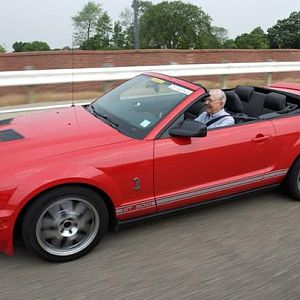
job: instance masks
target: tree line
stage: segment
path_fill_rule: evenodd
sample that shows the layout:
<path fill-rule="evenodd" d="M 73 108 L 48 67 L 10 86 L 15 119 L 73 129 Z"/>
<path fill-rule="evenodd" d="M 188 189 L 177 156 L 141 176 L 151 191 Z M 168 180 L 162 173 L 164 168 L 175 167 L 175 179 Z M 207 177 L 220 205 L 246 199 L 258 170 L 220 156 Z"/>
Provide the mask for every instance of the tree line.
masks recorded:
<path fill-rule="evenodd" d="M 211 17 L 198 6 L 180 1 L 163 1 L 157 4 L 147 1 L 138 0 L 138 24 L 140 35 L 140 48 L 145 49 L 215 49 L 219 48 L 236 49 L 265 49 L 300 48 L 300 11 L 291 13 L 289 17 L 282 20 L 278 20 L 276 24 L 268 29 L 266 34 L 261 27 L 256 27 L 250 32 L 239 35 L 234 39 L 229 39 L 227 30 L 222 27 L 213 26 Z M 92 1 L 86 4 L 72 19 L 74 28 L 73 47 L 84 50 L 117 49 L 132 49 L 134 44 L 134 22 L 133 10 L 128 8 L 121 13 L 118 21 L 113 22 L 107 12 L 103 10 L 101 5 Z M 12 45 L 15 52 L 32 51 L 46 51 L 51 49 L 47 43 L 39 41 L 30 43 L 17 42 Z M 5 52 L 4 48 L 0 44 L 0 52 Z"/>

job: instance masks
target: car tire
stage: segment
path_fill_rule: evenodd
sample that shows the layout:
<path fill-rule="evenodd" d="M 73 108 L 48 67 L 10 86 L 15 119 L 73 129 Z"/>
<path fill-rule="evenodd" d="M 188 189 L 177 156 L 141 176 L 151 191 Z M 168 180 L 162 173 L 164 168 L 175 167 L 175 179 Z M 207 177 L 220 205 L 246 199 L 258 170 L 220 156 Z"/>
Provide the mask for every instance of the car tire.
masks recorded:
<path fill-rule="evenodd" d="M 22 225 L 22 237 L 27 248 L 36 255 L 46 260 L 54 262 L 64 262 L 76 259 L 88 253 L 99 243 L 107 229 L 109 216 L 107 208 L 102 198 L 94 191 L 86 187 L 68 186 L 49 191 L 37 198 L 28 209 L 25 214 Z"/>
<path fill-rule="evenodd" d="M 284 183 L 284 187 L 290 196 L 296 200 L 300 201 L 300 158 L 298 158 L 294 163 L 288 172 L 287 176 Z"/>

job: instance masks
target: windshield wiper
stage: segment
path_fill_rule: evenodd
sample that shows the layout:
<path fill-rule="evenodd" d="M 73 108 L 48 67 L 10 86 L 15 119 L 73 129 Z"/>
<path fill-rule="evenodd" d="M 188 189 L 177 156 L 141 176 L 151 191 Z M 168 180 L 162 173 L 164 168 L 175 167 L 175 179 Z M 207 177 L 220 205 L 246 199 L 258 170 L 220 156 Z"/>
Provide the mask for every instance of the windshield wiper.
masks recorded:
<path fill-rule="evenodd" d="M 97 116 L 97 113 L 94 106 L 92 105 L 94 104 L 89 104 L 91 105 L 87 105 L 89 106 L 87 107 L 89 112 L 95 116 Z"/>
<path fill-rule="evenodd" d="M 107 116 L 99 113 L 97 113 L 97 116 L 101 118 L 102 118 L 107 121 L 109 125 L 110 125 L 114 128 L 120 127 L 119 126 L 119 124 L 115 122 Z"/>
<path fill-rule="evenodd" d="M 107 116 L 103 114 L 97 112 L 94 106 L 91 104 L 90 106 L 89 104 L 89 109 L 92 114 L 98 118 L 101 118 L 105 120 L 111 127 L 115 128 L 119 127 L 119 124 L 114 121 Z"/>

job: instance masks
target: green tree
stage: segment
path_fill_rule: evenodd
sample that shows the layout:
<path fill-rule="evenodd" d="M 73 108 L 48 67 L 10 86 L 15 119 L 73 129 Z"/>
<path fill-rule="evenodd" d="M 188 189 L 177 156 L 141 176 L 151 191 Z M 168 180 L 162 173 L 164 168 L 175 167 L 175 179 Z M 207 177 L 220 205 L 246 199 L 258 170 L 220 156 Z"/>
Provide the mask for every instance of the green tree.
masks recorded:
<path fill-rule="evenodd" d="M 120 23 L 122 27 L 124 36 L 124 48 L 129 49 L 133 48 L 134 46 L 134 39 L 133 41 L 134 32 L 133 34 L 134 28 L 133 30 L 134 24 L 134 13 L 132 9 L 126 8 L 125 9 L 120 15 Z M 138 3 L 138 18 L 140 19 L 146 11 L 149 8 L 153 5 L 151 1 L 145 1 L 139 0 Z"/>
<path fill-rule="evenodd" d="M 206 47 L 209 48 L 222 48 L 224 44 L 228 39 L 228 33 L 226 29 L 222 27 L 212 26 L 209 31 L 207 31 L 204 35 L 207 42 L 206 43 Z"/>
<path fill-rule="evenodd" d="M 89 38 L 91 39 L 87 40 L 86 40 L 81 43 L 80 48 L 82 50 L 99 50 L 99 39 L 97 35 L 94 36 Z"/>
<path fill-rule="evenodd" d="M 25 51 L 48 51 L 50 50 L 50 46 L 45 42 L 39 41 L 35 41 L 31 43 L 29 43 L 30 47 L 28 48 L 31 50 L 26 50 L 26 46 L 25 48 Z"/>
<path fill-rule="evenodd" d="M 106 12 L 103 12 L 103 13 L 99 18 L 97 22 L 96 32 L 99 39 L 99 49 L 104 48 L 108 48 L 110 45 L 111 36 L 113 31 L 112 27 L 112 23 L 110 18 Z"/>
<path fill-rule="evenodd" d="M 195 48 L 203 48 L 208 46 L 209 38 L 211 18 L 198 6 L 180 1 L 175 1 L 171 2 L 163 1 L 163 2 L 147 7 L 140 19 L 141 46 L 145 48 L 176 48 L 180 49 Z"/>
<path fill-rule="evenodd" d="M 213 26 L 212 28 L 212 32 L 214 36 L 216 36 L 217 39 L 220 44 L 223 45 L 228 39 L 228 32 L 225 28 L 221 27 Z"/>
<path fill-rule="evenodd" d="M 125 42 L 124 44 L 124 48 L 128 49 L 133 48 L 134 43 L 133 42 L 133 11 L 127 8 L 122 12 L 121 11 L 120 18 L 121 22 L 120 22 L 123 28 L 124 38 Z"/>
<path fill-rule="evenodd" d="M 289 17 L 289 18 L 277 21 L 277 24 L 267 30 L 268 34 L 268 38 L 270 43 L 270 48 L 291 48 L 300 49 L 300 11 L 297 12 L 292 12 Z"/>
<path fill-rule="evenodd" d="M 138 14 L 140 18 L 153 4 L 151 1 L 145 1 L 139 0 L 138 3 Z"/>
<path fill-rule="evenodd" d="M 267 36 L 264 32 L 261 27 L 257 27 L 249 33 L 243 33 L 243 34 L 236 37 L 235 42 L 237 48 L 242 49 L 265 49 L 269 48 L 269 42 Z"/>
<path fill-rule="evenodd" d="M 47 51 L 51 50 L 49 45 L 45 42 L 39 41 L 35 41 L 31 42 L 16 42 L 13 44 L 13 48 L 15 52 L 23 52 L 40 51 Z"/>
<path fill-rule="evenodd" d="M 117 20 L 114 24 L 113 30 L 112 41 L 112 47 L 117 49 L 121 49 L 125 47 L 125 34 L 123 31 L 123 29 L 121 23 L 118 21 Z"/>
<path fill-rule="evenodd" d="M 95 3 L 96 2 L 88 2 L 78 14 L 72 17 L 73 23 L 74 28 L 75 26 L 74 35 L 74 40 L 75 44 L 79 46 L 80 45 L 85 41 L 88 45 L 91 37 L 96 33 L 97 24 L 100 13 L 101 14 L 102 10 L 100 5 Z"/>
<path fill-rule="evenodd" d="M 81 43 L 80 48 L 84 50 L 91 50 L 106 49 L 110 47 L 111 36 L 112 32 L 112 27 L 111 20 L 107 13 L 105 12 L 104 12 L 99 15 L 97 22 L 96 29 L 96 34 L 88 40 L 85 40 L 85 41 Z"/>
<path fill-rule="evenodd" d="M 25 50 L 23 50 L 26 43 L 20 42 L 15 42 L 12 46 L 15 52 L 22 52 Z"/>
<path fill-rule="evenodd" d="M 4 47 L 0 44 L 0 53 L 5 53 L 6 51 Z"/>
<path fill-rule="evenodd" d="M 237 47 L 234 40 L 233 39 L 229 39 L 225 41 L 222 46 L 224 49 L 237 49 Z"/>

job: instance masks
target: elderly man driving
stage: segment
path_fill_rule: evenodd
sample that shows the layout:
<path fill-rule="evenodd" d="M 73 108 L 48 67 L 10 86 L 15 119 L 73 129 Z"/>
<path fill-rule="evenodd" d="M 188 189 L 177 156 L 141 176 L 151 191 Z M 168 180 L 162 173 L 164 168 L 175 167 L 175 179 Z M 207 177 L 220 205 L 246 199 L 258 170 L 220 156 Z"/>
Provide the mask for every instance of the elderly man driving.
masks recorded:
<path fill-rule="evenodd" d="M 235 124 L 234 118 L 227 113 L 224 108 L 226 101 L 226 95 L 222 90 L 218 89 L 213 89 L 209 91 L 209 96 L 204 100 L 205 107 L 205 111 L 200 114 L 195 120 L 196 121 L 204 123 L 207 125 L 207 128 L 213 128 L 227 126 Z"/>

